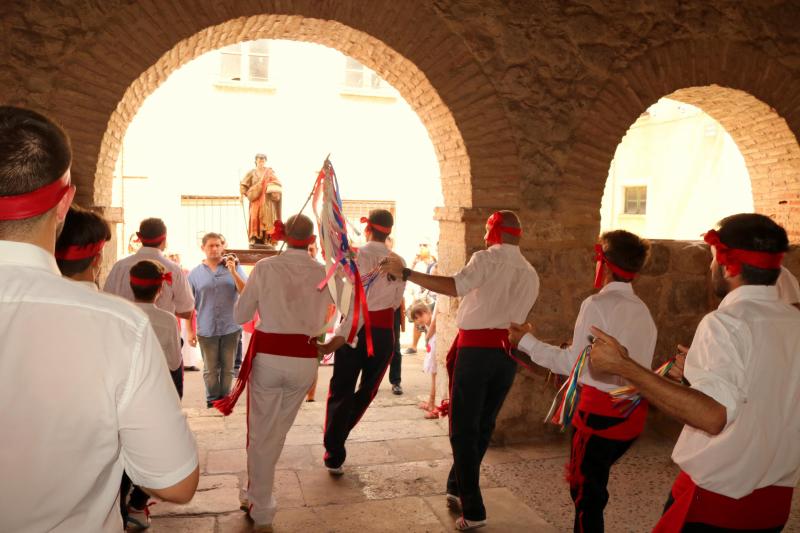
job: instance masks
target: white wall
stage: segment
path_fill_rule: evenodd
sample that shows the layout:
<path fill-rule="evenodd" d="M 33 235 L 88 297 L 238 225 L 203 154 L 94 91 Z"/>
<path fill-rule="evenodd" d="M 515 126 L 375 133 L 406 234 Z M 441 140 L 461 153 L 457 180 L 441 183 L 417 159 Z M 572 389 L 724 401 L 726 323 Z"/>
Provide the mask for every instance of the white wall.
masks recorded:
<path fill-rule="evenodd" d="M 198 246 L 183 236 L 180 195 L 238 195 L 238 182 L 253 165 L 254 153 L 265 152 L 269 163 L 284 185 L 283 211 L 285 217 L 299 209 L 308 195 L 319 168 L 328 152 L 336 170 L 344 199 L 394 200 L 397 207 L 396 250 L 410 261 L 423 234 L 435 244 L 439 227 L 432 219 L 434 207 L 443 205 L 438 163 L 428 134 L 417 115 L 392 88 L 390 99 L 342 94 L 345 57 L 338 51 L 315 44 L 286 41 L 270 41 L 270 88 L 240 88 L 218 83 L 219 52 L 202 55 L 174 73 L 157 91 L 147 98 L 126 133 L 117 169 L 126 176 L 144 176 L 144 180 L 125 179 L 124 202 L 119 179 L 115 180 L 114 204 L 124 206 L 126 235 L 136 231 L 140 220 L 153 215 L 165 219 L 170 231 L 169 248 L 182 254 L 185 267 L 200 261 Z M 246 234 L 226 235 L 232 246 L 246 247 Z"/>
<path fill-rule="evenodd" d="M 609 172 L 601 207 L 601 230 L 626 229 L 648 238 L 695 240 L 723 217 L 736 213 L 754 211 L 750 178 L 742 156 L 730 135 L 714 120 L 696 107 L 672 100 L 662 98 L 634 123 L 618 147 Z M 647 185 L 647 215 L 624 215 L 624 187 Z"/>

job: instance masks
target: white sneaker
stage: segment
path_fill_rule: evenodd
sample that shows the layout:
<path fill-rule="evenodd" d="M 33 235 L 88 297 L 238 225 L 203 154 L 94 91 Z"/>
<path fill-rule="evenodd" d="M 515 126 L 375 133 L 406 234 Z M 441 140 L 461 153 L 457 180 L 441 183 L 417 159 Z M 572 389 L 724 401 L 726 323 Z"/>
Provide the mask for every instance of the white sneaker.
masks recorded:
<path fill-rule="evenodd" d="M 336 476 L 340 476 L 344 474 L 344 470 L 342 466 L 341 466 L 333 468 L 334 467 L 327 467 L 327 469 L 330 475 Z"/>

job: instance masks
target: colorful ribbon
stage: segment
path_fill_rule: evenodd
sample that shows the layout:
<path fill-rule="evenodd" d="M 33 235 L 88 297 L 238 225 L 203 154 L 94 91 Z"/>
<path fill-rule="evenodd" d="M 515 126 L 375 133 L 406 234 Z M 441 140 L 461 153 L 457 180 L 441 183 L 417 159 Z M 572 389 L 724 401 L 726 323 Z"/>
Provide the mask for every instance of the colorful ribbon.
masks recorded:
<path fill-rule="evenodd" d="M 704 234 L 704 241 L 710 245 L 715 247 L 717 263 L 725 267 L 729 276 L 735 276 L 740 274 L 742 263 L 757 268 L 775 270 L 780 270 L 784 252 L 775 253 L 747 250 L 729 247 L 721 241 L 718 233 L 714 229 Z"/>
<path fill-rule="evenodd" d="M 376 230 L 386 234 L 390 234 L 393 228 L 374 223 L 370 221 L 367 217 L 361 217 L 359 222 L 366 224 L 368 227 Z"/>
<path fill-rule="evenodd" d="M 560 426 L 562 431 L 565 431 L 570 425 L 580 398 L 579 378 L 586 365 L 591 348 L 591 343 L 584 348 L 575 362 L 569 376 L 564 384 L 558 392 L 545 419 L 545 423 L 549 421 Z"/>
<path fill-rule="evenodd" d="M 516 237 L 520 237 L 522 233 L 521 228 L 507 226 L 503 226 L 503 215 L 499 211 L 492 214 L 487 221 L 487 231 L 483 239 L 490 245 L 501 244 L 502 242 L 502 232 Z"/>
<path fill-rule="evenodd" d="M 312 235 L 305 239 L 296 239 L 291 237 L 286 234 L 286 228 L 284 223 L 280 220 L 276 220 L 274 223 L 274 229 L 270 236 L 274 241 L 284 241 L 290 246 L 296 248 L 306 248 L 316 240 L 316 236 Z"/>
<path fill-rule="evenodd" d="M 160 286 L 164 282 L 171 286 L 173 282 L 173 277 L 172 272 L 167 272 L 156 278 L 141 278 L 131 275 L 130 276 L 130 283 L 142 287 L 156 286 Z"/>
<path fill-rule="evenodd" d="M 629 385 L 614 390 L 609 393 L 615 405 L 626 418 L 641 402 L 643 398 L 634 386 Z M 657 369 L 653 372 L 665 378 L 675 363 L 675 358 L 671 358 Z M 630 404 L 626 404 L 623 402 L 630 402 Z"/>
<path fill-rule="evenodd" d="M 105 239 L 97 242 L 84 245 L 72 245 L 62 248 L 56 249 L 54 254 L 57 259 L 71 261 L 76 261 L 95 257 L 103 248 L 106 242 Z"/>
<path fill-rule="evenodd" d="M 603 250 L 601 244 L 595 244 L 595 261 L 597 262 L 595 279 L 594 284 L 594 288 L 601 288 L 603 284 L 603 280 L 605 276 L 605 267 L 607 266 L 611 272 L 624 279 L 631 280 L 636 277 L 636 273 L 624 270 L 613 263 L 608 259 Z"/>
<path fill-rule="evenodd" d="M 31 192 L 17 195 L 5 196 L 0 196 L 0 220 L 21 220 L 40 215 L 55 207 L 69 190 L 71 185 L 70 169 L 68 169 L 59 179 Z"/>

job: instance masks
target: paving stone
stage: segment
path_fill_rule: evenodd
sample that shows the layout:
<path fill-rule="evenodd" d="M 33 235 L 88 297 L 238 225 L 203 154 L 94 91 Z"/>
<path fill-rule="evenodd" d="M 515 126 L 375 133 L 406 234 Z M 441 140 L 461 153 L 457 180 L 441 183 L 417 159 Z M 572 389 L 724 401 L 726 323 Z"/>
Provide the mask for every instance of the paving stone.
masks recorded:
<path fill-rule="evenodd" d="M 487 513 L 487 526 L 480 530 L 488 533 L 514 533 L 519 532 L 556 533 L 560 530 L 555 528 L 506 488 L 491 488 L 481 491 Z M 443 524 L 451 529 L 459 515 L 447 508 L 444 494 L 425 497 L 426 501 Z"/>
<path fill-rule="evenodd" d="M 225 430 L 225 426 L 223 418 L 220 416 L 208 416 L 204 417 L 189 418 L 188 422 L 190 427 L 195 434 L 206 433 L 217 433 Z"/>
<path fill-rule="evenodd" d="M 548 459 L 562 457 L 569 457 L 570 453 L 569 441 L 566 437 L 563 441 L 556 441 L 541 443 L 536 443 L 518 444 L 510 445 L 509 448 L 513 450 L 515 454 L 526 460 Z"/>
<path fill-rule="evenodd" d="M 199 449 L 213 450 L 242 449 L 246 447 L 247 438 L 246 435 L 246 430 L 223 430 L 219 432 L 195 434 Z"/>
<path fill-rule="evenodd" d="M 318 510 L 318 515 L 324 522 L 326 531 L 351 533 L 355 531 L 370 532 L 410 532 L 417 533 L 450 531 L 442 523 L 421 497 L 407 497 L 390 500 L 373 501 L 341 505 L 334 505 Z"/>
<path fill-rule="evenodd" d="M 352 466 L 373 465 L 396 462 L 399 461 L 386 441 L 369 441 L 367 442 L 351 442 L 347 444 L 347 465 Z M 325 449 L 322 444 L 311 446 L 312 455 L 318 459 L 321 464 Z"/>
<path fill-rule="evenodd" d="M 414 495 L 436 494 L 444 490 L 448 473 L 452 464 L 451 460 L 436 460 L 380 465 L 356 468 L 355 470 L 363 486 L 363 492 L 370 499 L 386 499 Z"/>
<path fill-rule="evenodd" d="M 273 524 L 274 530 L 279 533 L 308 532 L 322 533 L 330 531 L 320 517 L 328 507 L 313 509 L 308 507 L 295 509 L 278 509 Z M 218 529 L 219 533 L 251 533 L 253 525 L 245 513 L 241 512 L 222 515 L 217 518 Z"/>
<path fill-rule="evenodd" d="M 386 443 L 393 453 L 399 462 L 423 461 L 427 460 L 446 459 L 452 457 L 452 450 L 448 436 L 435 436 L 433 437 L 409 438 L 387 440 Z"/>
<path fill-rule="evenodd" d="M 213 450 L 208 452 L 208 457 L 206 463 L 206 474 L 237 473 L 247 470 L 247 455 L 245 449 L 235 449 L 233 450 Z"/>
<path fill-rule="evenodd" d="M 239 509 L 239 480 L 236 476 L 228 475 L 214 475 L 212 476 L 201 476 L 197 491 L 193 499 L 188 504 L 182 505 L 165 502 L 160 502 L 151 508 L 152 516 L 164 516 L 214 514 L 233 511 Z"/>
<path fill-rule="evenodd" d="M 151 526 L 147 530 L 148 532 L 157 533 L 215 533 L 215 519 L 212 515 L 205 517 L 153 517 Z"/>
<path fill-rule="evenodd" d="M 285 442 L 286 445 L 312 445 L 322 443 L 322 430 L 321 426 L 293 426 L 287 434 Z"/>
<path fill-rule="evenodd" d="M 317 458 L 312 452 L 313 445 L 284 445 L 282 452 L 276 467 L 278 469 L 289 469 L 296 470 L 320 467 L 322 459 L 321 455 Z"/>
<path fill-rule="evenodd" d="M 412 420 L 418 418 L 423 419 L 424 412 L 420 409 L 416 407 L 416 404 L 404 404 L 402 405 L 395 405 L 384 407 L 371 405 L 364 415 L 361 421 L 378 421 L 401 420 Z"/>
<path fill-rule="evenodd" d="M 357 472 L 345 467 L 345 474 L 341 476 L 331 476 L 325 468 L 316 468 L 297 472 L 305 504 L 309 506 L 350 503 L 367 500 L 364 490 L 364 484 Z"/>
<path fill-rule="evenodd" d="M 508 463 L 519 462 L 522 458 L 513 449 L 505 447 L 500 447 L 490 446 L 487 450 L 482 463 L 488 465 Z"/>
<path fill-rule="evenodd" d="M 414 420 L 394 421 L 361 421 L 350 434 L 349 441 L 367 441 L 390 440 L 398 437 L 403 438 L 426 437 L 441 435 L 446 435 L 448 431 L 447 426 L 440 421 L 435 420 L 413 419 Z"/>

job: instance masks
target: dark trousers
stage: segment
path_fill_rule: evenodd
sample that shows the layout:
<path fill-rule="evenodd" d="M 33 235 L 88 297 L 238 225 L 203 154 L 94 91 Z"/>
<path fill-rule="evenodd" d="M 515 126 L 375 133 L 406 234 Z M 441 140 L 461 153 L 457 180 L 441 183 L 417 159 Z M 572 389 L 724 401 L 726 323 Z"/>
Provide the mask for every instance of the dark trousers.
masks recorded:
<path fill-rule="evenodd" d="M 374 356 L 368 357 L 366 348 L 365 331 L 363 327 L 358 335 L 358 343 L 355 349 L 346 344 L 336 351 L 334 359 L 334 368 L 329 387 L 324 433 L 325 457 L 326 466 L 334 468 L 341 466 L 346 458 L 345 442 L 350 432 L 358 422 L 375 396 L 391 359 L 394 341 L 392 329 L 372 328 Z M 360 374 L 360 381 L 357 389 L 355 388 Z"/>
<path fill-rule="evenodd" d="M 401 382 L 401 366 L 402 356 L 400 344 L 400 329 L 403 316 L 400 308 L 395 310 L 394 319 L 394 330 L 396 334 L 394 337 L 393 354 L 390 365 L 389 372 L 389 380 L 392 385 L 399 385 Z"/>
<path fill-rule="evenodd" d="M 682 533 L 779 533 L 783 530 L 785 525 L 777 527 L 758 529 L 732 529 L 715 526 L 703 523 L 692 522 L 686 523 L 682 529 Z M 663 512 L 664 514 L 673 505 L 674 499 L 670 490 Z"/>
<path fill-rule="evenodd" d="M 621 441 L 612 440 L 592 435 L 586 443 L 585 453 L 580 466 L 580 471 L 583 477 L 583 481 L 579 486 L 570 487 L 570 492 L 575 507 L 574 532 L 581 533 L 604 532 L 604 520 L 603 513 L 609 498 L 607 487 L 611 466 L 627 451 L 636 439 Z M 606 429 L 620 423 L 623 419 L 590 414 L 586 419 L 589 427 L 595 429 Z M 575 440 L 575 431 L 573 430 L 573 447 Z"/>
<path fill-rule="evenodd" d="M 460 348 L 456 358 L 451 387 L 450 438 L 454 462 L 447 479 L 447 492 L 460 497 L 464 517 L 469 520 L 485 520 L 486 514 L 479 485 L 480 465 L 488 447 L 498 413 L 513 382 L 516 371 L 516 363 L 501 349 L 491 348 Z"/>

